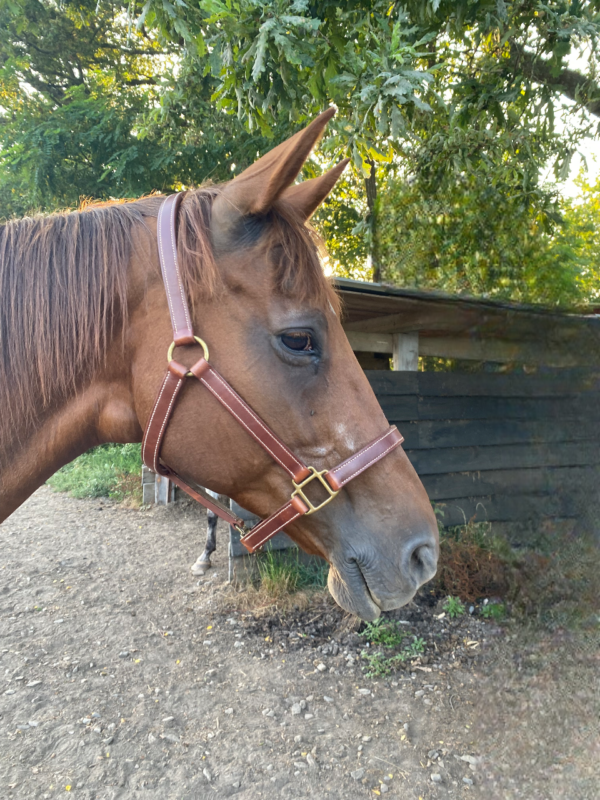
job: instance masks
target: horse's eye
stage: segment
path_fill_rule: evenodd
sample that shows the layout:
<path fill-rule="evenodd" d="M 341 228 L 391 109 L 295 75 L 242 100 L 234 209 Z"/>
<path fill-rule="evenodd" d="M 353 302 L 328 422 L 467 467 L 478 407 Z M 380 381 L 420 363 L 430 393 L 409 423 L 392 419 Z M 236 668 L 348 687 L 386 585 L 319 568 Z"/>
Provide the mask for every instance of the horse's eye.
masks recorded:
<path fill-rule="evenodd" d="M 281 341 L 286 348 L 295 352 L 313 352 L 314 350 L 312 336 L 306 332 L 293 332 L 280 335 Z"/>

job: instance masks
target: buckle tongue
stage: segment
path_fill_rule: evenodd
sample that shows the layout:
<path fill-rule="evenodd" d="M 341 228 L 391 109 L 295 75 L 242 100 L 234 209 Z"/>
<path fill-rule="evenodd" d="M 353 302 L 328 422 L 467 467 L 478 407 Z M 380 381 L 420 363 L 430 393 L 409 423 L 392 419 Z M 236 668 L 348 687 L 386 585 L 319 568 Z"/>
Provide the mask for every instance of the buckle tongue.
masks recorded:
<path fill-rule="evenodd" d="M 327 470 L 318 471 L 311 466 L 307 468 L 312 472 L 309 476 L 299 483 L 292 480 L 294 488 L 291 498 L 298 497 L 305 503 L 309 510 L 306 513 L 307 516 L 321 509 L 331 501 L 339 492 L 332 489 L 329 484 L 323 476 L 327 473 Z M 317 479 L 327 492 L 329 496 L 321 503 L 315 506 L 304 492 L 305 487 L 316 479 Z"/>

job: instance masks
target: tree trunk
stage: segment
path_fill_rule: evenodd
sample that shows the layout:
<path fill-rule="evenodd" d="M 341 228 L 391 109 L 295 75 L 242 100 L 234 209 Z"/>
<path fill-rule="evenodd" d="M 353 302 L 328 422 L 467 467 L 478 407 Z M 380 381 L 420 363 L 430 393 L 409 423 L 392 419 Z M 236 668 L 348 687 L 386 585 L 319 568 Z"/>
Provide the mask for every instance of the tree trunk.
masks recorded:
<path fill-rule="evenodd" d="M 369 238 L 368 255 L 372 268 L 372 280 L 375 282 L 381 282 L 381 271 L 376 252 L 377 218 L 377 211 L 376 207 L 377 195 L 376 170 L 374 162 L 369 159 L 368 163 L 371 169 L 369 177 L 365 179 L 365 184 L 367 200 L 368 212 L 367 222 L 369 227 Z"/>

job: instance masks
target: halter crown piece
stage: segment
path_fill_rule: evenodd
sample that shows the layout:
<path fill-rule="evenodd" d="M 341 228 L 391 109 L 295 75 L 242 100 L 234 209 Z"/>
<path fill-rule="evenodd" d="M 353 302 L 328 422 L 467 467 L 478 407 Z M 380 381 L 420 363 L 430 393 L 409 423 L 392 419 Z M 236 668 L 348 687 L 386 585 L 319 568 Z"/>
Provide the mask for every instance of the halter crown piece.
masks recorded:
<path fill-rule="evenodd" d="M 157 396 L 143 439 L 142 456 L 144 463 L 155 472 L 167 478 L 193 498 L 237 529 L 242 536 L 241 542 L 251 554 L 278 532 L 302 516 L 317 512 L 331 501 L 347 483 L 399 446 L 404 439 L 394 426 L 344 461 L 331 469 L 319 471 L 303 463 L 277 436 L 209 363 L 208 346 L 194 334 L 187 301 L 178 265 L 176 242 L 176 219 L 183 192 L 167 197 L 160 208 L 157 221 L 157 238 L 162 274 L 167 296 L 173 330 L 173 343 L 169 349 L 167 372 Z M 188 378 L 196 378 L 238 422 L 291 477 L 293 488 L 289 501 L 249 531 L 245 528 L 243 520 L 233 515 L 229 509 L 198 486 L 192 487 L 160 460 L 161 446 L 181 388 Z M 171 357 L 176 346 L 197 344 L 203 348 L 203 357 L 188 370 Z M 306 495 L 306 488 L 316 480 L 327 493 L 326 499 L 315 505 Z"/>

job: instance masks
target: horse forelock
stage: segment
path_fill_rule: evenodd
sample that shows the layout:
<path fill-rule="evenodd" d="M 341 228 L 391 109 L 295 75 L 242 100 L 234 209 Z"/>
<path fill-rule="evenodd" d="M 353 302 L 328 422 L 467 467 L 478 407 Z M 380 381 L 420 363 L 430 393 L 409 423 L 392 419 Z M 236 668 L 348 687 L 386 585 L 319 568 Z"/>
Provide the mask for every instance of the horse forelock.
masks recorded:
<path fill-rule="evenodd" d="M 93 375 L 105 359 L 109 343 L 123 330 L 127 320 L 127 269 L 132 254 L 133 228 L 144 224 L 144 218 L 157 215 L 162 196 L 150 196 L 136 201 L 121 203 L 87 203 L 80 210 L 28 217 L 0 225 L 0 415 L 0 442 L 11 442 L 17 432 L 24 436 L 50 405 L 74 395 Z M 315 233 L 296 218 L 293 209 L 281 204 L 259 219 L 247 220 L 246 232 L 254 229 L 253 236 L 268 236 L 268 247 L 272 254 L 274 290 L 295 299 L 338 311 L 339 305 L 336 293 L 322 270 L 318 254 L 322 244 Z M 206 186 L 187 192 L 178 219 L 178 251 L 183 279 L 190 298 L 215 294 L 222 282 L 211 245 L 210 230 L 212 203 L 220 187 Z M 10 456 L 4 444 L 0 449 L 0 466 Z M 233 245 L 240 248 L 250 243 L 242 239 Z"/>

